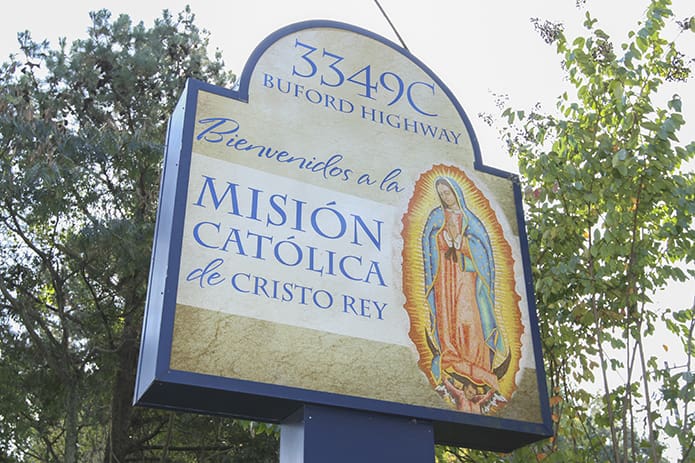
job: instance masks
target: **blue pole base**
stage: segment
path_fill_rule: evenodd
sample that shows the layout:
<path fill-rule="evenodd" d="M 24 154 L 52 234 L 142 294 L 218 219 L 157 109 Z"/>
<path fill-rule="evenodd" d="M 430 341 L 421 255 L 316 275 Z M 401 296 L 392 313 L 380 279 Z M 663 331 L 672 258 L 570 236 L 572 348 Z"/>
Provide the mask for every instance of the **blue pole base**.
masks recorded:
<path fill-rule="evenodd" d="M 435 459 L 433 426 L 430 422 L 401 417 L 337 408 L 312 405 L 305 405 L 281 423 L 280 448 L 280 463 L 380 463 L 392 461 L 402 463 L 433 463 Z"/>

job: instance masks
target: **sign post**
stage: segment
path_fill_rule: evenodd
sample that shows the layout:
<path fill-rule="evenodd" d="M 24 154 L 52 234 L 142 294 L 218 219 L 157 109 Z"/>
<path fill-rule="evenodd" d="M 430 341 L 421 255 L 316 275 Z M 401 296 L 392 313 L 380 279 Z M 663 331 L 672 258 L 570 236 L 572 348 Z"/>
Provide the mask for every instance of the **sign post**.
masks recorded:
<path fill-rule="evenodd" d="M 250 57 L 237 89 L 226 89 L 190 79 L 170 120 L 135 397 L 135 404 L 226 415 L 282 424 L 281 454 L 284 461 L 325 461 L 328 446 L 332 461 L 369 461 L 369 455 L 401 453 L 401 461 L 432 461 L 434 442 L 473 448 L 509 451 L 552 434 L 519 184 L 516 176 L 484 165 L 477 141 L 465 112 L 442 81 L 413 55 L 386 39 L 356 27 L 329 21 L 310 21 L 289 26 L 270 35 Z"/>
<path fill-rule="evenodd" d="M 283 422 L 281 427 L 280 448 L 280 463 L 322 463 L 328 460 L 338 463 L 397 461 L 401 463 L 413 463 L 434 462 L 434 434 L 430 423 L 406 418 L 359 411 L 312 405 L 305 405 Z"/>

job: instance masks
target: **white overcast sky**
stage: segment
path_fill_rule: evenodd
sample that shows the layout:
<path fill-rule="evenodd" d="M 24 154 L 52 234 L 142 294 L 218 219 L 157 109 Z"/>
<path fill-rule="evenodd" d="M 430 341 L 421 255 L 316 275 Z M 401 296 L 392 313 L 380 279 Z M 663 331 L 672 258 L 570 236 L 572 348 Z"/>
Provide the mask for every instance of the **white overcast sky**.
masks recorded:
<path fill-rule="evenodd" d="M 497 114 L 492 93 L 508 94 L 513 107 L 525 108 L 540 100 L 549 111 L 565 87 L 554 48 L 545 44 L 534 30 L 529 18 L 564 22 L 569 37 L 582 32 L 581 25 L 587 8 L 599 22 L 599 26 L 619 43 L 626 41 L 628 30 L 636 30 L 648 4 L 648 0 L 588 0 L 582 10 L 577 10 L 575 0 L 429 0 L 379 0 L 411 52 L 429 67 L 452 91 L 470 118 L 479 141 L 484 163 L 511 172 L 518 172 L 514 161 L 505 154 L 495 133 L 476 116 L 481 112 Z M 106 8 L 115 15 L 126 13 L 135 21 L 150 26 L 165 8 L 176 14 L 190 3 L 199 27 L 210 31 L 211 46 L 222 51 L 227 68 L 239 74 L 252 51 L 266 36 L 280 28 L 296 22 L 314 19 L 329 19 L 360 26 L 398 43 L 396 36 L 373 0 L 212 1 L 154 0 L 66 0 L 26 0 L 15 2 L 0 15 L 0 60 L 6 61 L 9 54 L 18 50 L 16 37 L 18 31 L 29 30 L 35 40 L 47 39 L 56 47 L 59 37 L 66 37 L 68 42 L 85 36 L 90 22 L 88 12 Z M 681 134 L 681 142 L 695 140 L 695 78 L 691 78 L 687 85 L 678 89 L 684 100 L 686 128 Z M 668 292 L 658 296 L 659 301 L 682 307 L 691 304 L 695 293 L 693 282 L 672 286 Z M 666 36 L 682 45 L 692 58 L 695 54 L 695 33 L 687 32 L 679 35 L 672 23 Z M 673 0 L 675 20 L 695 15 L 695 2 L 691 0 Z"/>

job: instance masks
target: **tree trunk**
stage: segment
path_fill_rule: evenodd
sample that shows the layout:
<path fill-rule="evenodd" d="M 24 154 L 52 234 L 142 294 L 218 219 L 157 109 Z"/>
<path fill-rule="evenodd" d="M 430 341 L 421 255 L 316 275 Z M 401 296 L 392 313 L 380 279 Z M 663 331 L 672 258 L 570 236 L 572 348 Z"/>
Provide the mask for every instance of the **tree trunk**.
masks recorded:
<path fill-rule="evenodd" d="M 67 391 L 65 407 L 65 442 L 64 463 L 77 463 L 78 459 L 77 448 L 78 450 L 78 420 L 79 398 L 78 388 L 76 384 L 73 385 L 67 384 Z"/>
<path fill-rule="evenodd" d="M 104 459 L 104 463 L 117 463 L 125 461 L 125 457 L 133 449 L 129 431 L 133 412 L 132 401 L 134 391 L 142 316 L 137 310 L 126 317 L 122 338 L 122 343 L 117 352 L 118 357 L 117 370 L 114 381 L 111 406 L 110 429 Z"/>

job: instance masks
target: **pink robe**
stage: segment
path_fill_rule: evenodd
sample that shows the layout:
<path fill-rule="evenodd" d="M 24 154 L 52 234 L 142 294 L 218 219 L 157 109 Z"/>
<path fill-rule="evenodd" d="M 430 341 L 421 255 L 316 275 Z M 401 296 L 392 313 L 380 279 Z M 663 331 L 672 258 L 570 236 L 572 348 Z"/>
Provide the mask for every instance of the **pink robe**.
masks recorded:
<path fill-rule="evenodd" d="M 487 386 L 494 391 L 498 390 L 498 379 L 491 369 L 490 350 L 485 342 L 479 310 L 476 300 L 476 281 L 478 277 L 476 272 L 463 270 L 464 255 L 469 254 L 466 238 L 462 237 L 460 246 L 456 252 L 456 262 L 446 256 L 450 246 L 445 237 L 445 226 L 437 234 L 437 245 L 439 252 L 438 270 L 433 285 L 434 296 L 437 309 L 437 327 L 441 349 L 441 372 L 453 371 L 465 377 L 478 386 Z M 480 407 L 477 403 L 480 399 L 471 401 L 462 396 L 457 398 L 458 409 L 480 413 Z M 460 231 L 463 215 L 446 210 L 446 220 L 456 220 Z"/>

